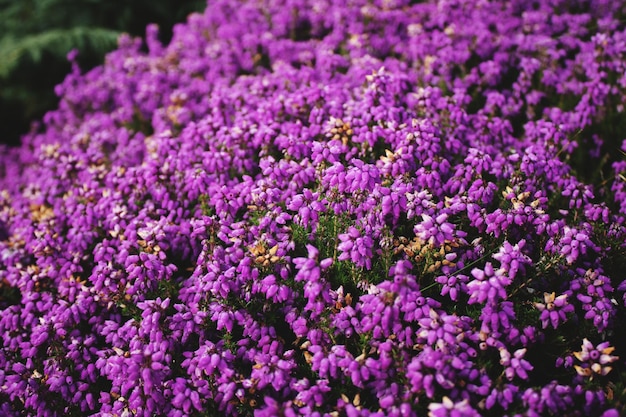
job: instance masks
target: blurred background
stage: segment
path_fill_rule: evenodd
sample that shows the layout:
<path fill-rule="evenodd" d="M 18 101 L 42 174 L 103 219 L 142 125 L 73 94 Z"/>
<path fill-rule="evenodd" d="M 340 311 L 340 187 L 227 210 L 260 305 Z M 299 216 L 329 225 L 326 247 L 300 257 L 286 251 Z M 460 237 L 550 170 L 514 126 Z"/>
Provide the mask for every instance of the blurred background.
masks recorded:
<path fill-rule="evenodd" d="M 47 111 L 56 107 L 58 100 L 54 92 L 54 86 L 60 83 L 71 69 L 66 54 L 73 49 L 79 49 L 78 61 L 83 72 L 104 62 L 104 55 L 116 47 L 118 36 L 123 33 L 144 37 L 146 25 L 153 23 L 159 24 L 161 41 L 166 44 L 170 41 L 174 24 L 184 21 L 189 13 L 204 10 L 207 0 L 0 0 L 0 143 L 15 146 L 19 144 L 21 135 L 28 131 L 33 121 L 41 118 Z"/>

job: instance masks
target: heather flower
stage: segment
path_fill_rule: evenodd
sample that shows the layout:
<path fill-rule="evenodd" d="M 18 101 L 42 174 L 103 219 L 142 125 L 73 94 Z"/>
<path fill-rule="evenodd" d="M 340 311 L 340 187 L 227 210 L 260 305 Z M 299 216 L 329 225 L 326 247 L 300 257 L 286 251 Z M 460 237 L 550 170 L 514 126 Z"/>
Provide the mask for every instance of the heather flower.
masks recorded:
<path fill-rule="evenodd" d="M 453 225 L 447 221 L 448 217 L 447 213 L 443 213 L 434 218 L 427 214 L 422 214 L 423 221 L 415 226 L 414 230 L 416 235 L 422 240 L 437 247 L 443 245 L 445 242 L 454 241 L 465 236 L 465 233 L 461 231 L 456 231 Z"/>
<path fill-rule="evenodd" d="M 625 348 L 618 331 L 624 318 L 623 261 L 626 188 L 614 133 L 620 129 L 625 91 L 622 4 L 595 0 L 568 7 L 562 2 L 392 1 L 359 3 L 264 0 L 236 2 L 217 0 L 176 28 L 169 46 L 157 42 L 155 26 L 147 29 L 146 47 L 125 35 L 103 65 L 82 75 L 77 64 L 59 90 L 60 104 L 15 149 L 0 148 L 0 414 L 68 415 L 285 415 L 412 416 L 427 412 L 432 416 L 501 414 L 609 416 L 622 407 L 612 385 L 624 370 L 616 354 Z M 568 340 L 585 340 L 573 355 Z M 587 341 L 595 334 L 604 341 L 596 346 Z"/>
<path fill-rule="evenodd" d="M 321 314 L 327 304 L 328 306 L 332 301 L 328 283 L 323 280 L 321 276 L 322 270 L 322 265 L 318 264 L 317 258 L 319 251 L 313 245 L 307 244 L 308 258 L 295 258 L 294 263 L 298 272 L 295 277 L 295 281 L 300 281 L 304 282 L 304 290 L 303 295 L 308 300 L 305 309 L 313 312 L 314 315 Z M 326 267 L 328 262 L 323 261 Z"/>
<path fill-rule="evenodd" d="M 533 366 L 523 358 L 527 351 L 526 349 L 519 349 L 512 354 L 502 347 L 500 350 L 500 364 L 505 367 L 505 374 L 508 379 L 511 380 L 516 376 L 522 379 L 528 379 L 528 372 L 532 370 Z"/>
<path fill-rule="evenodd" d="M 507 298 L 506 288 L 512 281 L 511 277 L 507 276 L 504 269 L 499 269 L 495 270 L 490 262 L 487 262 L 483 270 L 476 268 L 470 272 L 475 279 L 467 283 L 468 292 L 470 296 L 470 303 L 484 303 L 485 301 L 494 302 L 498 300 L 503 300 Z"/>
<path fill-rule="evenodd" d="M 615 303 L 611 297 L 614 290 L 609 279 L 601 273 L 601 270 L 578 268 L 575 273 L 578 276 L 570 281 L 570 288 L 567 293 L 571 297 L 576 296 L 577 301 L 581 303 L 582 310 L 584 311 L 584 319 L 592 321 L 594 325 L 601 331 L 607 328 L 613 320 L 616 310 Z"/>
<path fill-rule="evenodd" d="M 359 267 L 371 268 L 371 259 L 373 254 L 372 250 L 374 245 L 373 239 L 369 236 L 362 236 L 358 229 L 351 225 L 346 233 L 338 235 L 339 242 L 338 249 L 342 252 L 338 259 L 339 260 L 350 260 Z"/>
<path fill-rule="evenodd" d="M 501 406 L 502 408 L 507 409 L 509 405 L 513 403 L 518 393 L 519 389 L 516 385 L 511 383 L 503 385 L 505 386 L 501 389 L 496 389 L 492 390 L 488 397 L 487 396 L 485 405 L 486 409 L 492 409 L 496 404 Z"/>
<path fill-rule="evenodd" d="M 493 255 L 494 259 L 500 262 L 500 267 L 505 270 L 510 278 L 514 280 L 518 272 L 525 272 L 527 265 L 533 264 L 529 256 L 523 253 L 523 249 L 527 242 L 523 239 L 514 245 L 512 245 L 507 241 L 505 241 L 499 251 Z"/>
<path fill-rule="evenodd" d="M 522 401 L 529 411 L 539 415 L 546 413 L 559 414 L 573 406 L 575 397 L 577 394 L 574 388 L 566 385 L 560 385 L 555 380 L 548 384 L 539 390 L 535 390 L 530 388 L 521 393 L 521 397 Z M 594 399 L 585 395 L 586 406 L 589 410 L 594 402 Z"/>
<path fill-rule="evenodd" d="M 541 312 L 540 319 L 542 323 L 542 327 L 545 328 L 550 324 L 556 329 L 560 323 L 566 321 L 567 317 L 567 313 L 574 312 L 574 306 L 567 302 L 567 294 L 562 294 L 556 297 L 555 291 L 551 293 L 544 293 L 544 303 L 535 303 L 535 307 Z"/>
<path fill-rule="evenodd" d="M 482 321 L 481 326 L 481 332 L 489 333 L 494 332 L 499 333 L 505 331 L 510 331 L 510 336 L 517 330 L 510 325 L 515 322 L 516 316 L 514 306 L 511 301 L 504 301 L 497 304 L 493 303 L 489 303 L 483 307 L 480 317 Z"/>
<path fill-rule="evenodd" d="M 429 404 L 429 417 L 476 417 L 481 415 L 469 405 L 468 399 L 457 402 L 452 401 L 449 397 L 444 396 L 441 403 L 433 403 Z"/>
<path fill-rule="evenodd" d="M 583 232 L 580 232 L 565 225 L 563 232 L 563 236 L 558 242 L 557 246 L 552 250 L 558 250 L 559 255 L 563 256 L 568 264 L 574 263 L 579 257 L 579 256 L 587 253 L 588 248 L 593 248 L 594 246 L 590 241 L 588 235 Z M 552 239 L 548 242 L 547 249 L 553 247 Z"/>
<path fill-rule="evenodd" d="M 580 362 L 580 365 L 573 365 L 578 375 L 592 379 L 597 375 L 604 376 L 608 374 L 612 370 L 612 366 L 609 365 L 619 359 L 617 356 L 611 355 L 615 349 L 609 342 L 603 342 L 594 347 L 594 346 L 589 340 L 585 338 L 581 346 L 581 351 L 573 353 L 574 357 Z"/>
<path fill-rule="evenodd" d="M 326 202 L 324 198 L 320 200 L 320 196 L 318 192 L 313 193 L 310 189 L 304 189 L 302 194 L 295 195 L 288 203 L 287 208 L 290 210 L 297 211 L 298 215 L 294 217 L 294 221 L 307 228 L 310 224 L 316 225 L 319 220 L 319 214 L 326 212 Z"/>

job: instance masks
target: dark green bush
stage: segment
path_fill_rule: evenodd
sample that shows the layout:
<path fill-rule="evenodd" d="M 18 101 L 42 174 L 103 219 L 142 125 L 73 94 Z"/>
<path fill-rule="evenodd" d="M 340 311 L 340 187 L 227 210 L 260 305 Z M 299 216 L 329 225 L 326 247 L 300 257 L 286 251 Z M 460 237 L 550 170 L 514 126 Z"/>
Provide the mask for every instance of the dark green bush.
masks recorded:
<path fill-rule="evenodd" d="M 123 31 L 137 37 L 144 35 L 146 24 L 157 23 L 160 28 L 160 37 L 163 42 L 168 42 L 171 37 L 172 26 L 177 22 L 183 21 L 190 12 L 202 10 L 207 2 L 196 0 L 180 2 L 172 0 L 22 0 L 0 0 L 0 143 L 15 145 L 19 143 L 20 135 L 27 131 L 32 120 L 40 119 L 45 112 L 55 107 L 57 102 L 53 87 L 60 82 L 69 71 L 69 64 L 65 56 L 71 49 L 78 49 L 81 68 L 88 69 L 102 63 L 104 55 L 116 47 L 118 37 Z"/>

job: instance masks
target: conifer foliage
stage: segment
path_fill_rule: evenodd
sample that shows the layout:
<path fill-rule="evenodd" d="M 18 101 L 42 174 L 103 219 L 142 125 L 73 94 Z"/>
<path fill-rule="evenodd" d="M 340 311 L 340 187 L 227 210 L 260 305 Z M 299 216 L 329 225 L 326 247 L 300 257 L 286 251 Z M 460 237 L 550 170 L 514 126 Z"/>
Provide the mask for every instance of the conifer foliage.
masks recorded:
<path fill-rule="evenodd" d="M 26 133 L 32 120 L 43 116 L 45 112 L 54 108 L 58 102 L 52 88 L 62 81 L 70 66 L 66 58 L 67 53 L 74 49 L 80 50 L 80 62 L 84 69 L 102 64 L 104 55 L 116 47 L 118 37 L 123 33 L 130 33 L 135 36 L 145 34 L 145 26 L 149 23 L 158 23 L 161 27 L 162 40 L 168 41 L 174 24 L 184 20 L 189 12 L 203 10 L 206 2 L 195 0 L 181 2 L 170 0 L 151 1 L 143 0 L 0 0 L 0 143 L 17 145 L 22 134 Z"/>

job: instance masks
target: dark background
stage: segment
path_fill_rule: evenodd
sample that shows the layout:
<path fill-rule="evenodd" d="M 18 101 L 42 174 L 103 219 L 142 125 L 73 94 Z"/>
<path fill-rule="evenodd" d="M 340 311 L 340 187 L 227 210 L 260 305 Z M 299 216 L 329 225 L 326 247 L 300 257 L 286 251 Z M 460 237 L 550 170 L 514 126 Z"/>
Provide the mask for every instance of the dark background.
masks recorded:
<path fill-rule="evenodd" d="M 60 83 L 71 68 L 66 56 L 71 49 L 79 49 L 78 61 L 83 72 L 102 63 L 106 53 L 116 48 L 117 37 L 124 32 L 136 36 L 144 37 L 146 25 L 153 23 L 159 24 L 161 41 L 167 44 L 171 38 L 173 24 L 184 22 L 189 13 L 204 10 L 207 0 L 0 0 L 0 144 L 19 145 L 20 137 L 29 130 L 32 122 L 39 119 L 48 111 L 56 107 L 58 99 L 54 93 L 54 86 Z"/>

